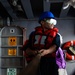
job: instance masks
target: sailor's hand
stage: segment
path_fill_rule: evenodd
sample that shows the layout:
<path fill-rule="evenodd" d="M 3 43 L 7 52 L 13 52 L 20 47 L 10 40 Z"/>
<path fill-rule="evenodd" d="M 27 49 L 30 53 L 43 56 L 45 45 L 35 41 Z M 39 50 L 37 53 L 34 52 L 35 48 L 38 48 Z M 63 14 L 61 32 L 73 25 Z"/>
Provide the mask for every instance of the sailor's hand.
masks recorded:
<path fill-rule="evenodd" d="M 49 50 L 44 49 L 40 49 L 42 50 L 39 50 L 39 52 L 41 55 L 42 56 L 49 54 Z"/>

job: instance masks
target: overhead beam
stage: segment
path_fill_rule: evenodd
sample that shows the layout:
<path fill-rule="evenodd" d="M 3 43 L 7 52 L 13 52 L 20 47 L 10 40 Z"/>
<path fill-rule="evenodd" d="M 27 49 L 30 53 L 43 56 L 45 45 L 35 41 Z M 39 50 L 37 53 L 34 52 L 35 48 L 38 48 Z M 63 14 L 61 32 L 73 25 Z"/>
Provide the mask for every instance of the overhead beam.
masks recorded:
<path fill-rule="evenodd" d="M 70 7 L 70 5 L 67 9 L 63 9 L 63 8 L 65 5 L 65 4 L 64 2 L 60 13 L 60 18 L 66 17 L 69 11 Z"/>
<path fill-rule="evenodd" d="M 43 5 L 44 9 L 44 11 L 50 11 L 50 2 L 48 2 L 45 0 L 43 2 L 44 7 Z"/>
<path fill-rule="evenodd" d="M 28 19 L 33 19 L 34 18 L 32 9 L 31 5 L 30 0 L 21 0 L 21 4 L 22 2 L 23 7 Z"/>
<path fill-rule="evenodd" d="M 17 18 L 16 14 L 12 12 L 14 11 L 13 10 L 7 0 L 0 0 L 0 1 L 8 13 L 11 17 L 12 18 Z"/>
<path fill-rule="evenodd" d="M 56 2 L 63 2 L 65 0 L 44 0 L 47 2 L 55 3 Z"/>

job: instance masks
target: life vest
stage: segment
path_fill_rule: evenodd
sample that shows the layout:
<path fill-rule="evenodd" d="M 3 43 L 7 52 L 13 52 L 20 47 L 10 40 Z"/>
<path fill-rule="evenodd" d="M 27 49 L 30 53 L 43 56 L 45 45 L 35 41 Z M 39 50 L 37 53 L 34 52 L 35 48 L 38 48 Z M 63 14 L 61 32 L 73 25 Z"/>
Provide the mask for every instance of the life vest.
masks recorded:
<path fill-rule="evenodd" d="M 32 42 L 32 48 L 35 49 L 39 50 L 43 48 L 43 49 L 47 49 L 51 46 L 54 39 L 58 31 L 58 29 L 56 28 L 50 29 L 45 32 L 44 33 L 42 27 L 37 27 L 36 26 L 35 31 L 33 38 L 35 38 L 32 40 L 36 39 L 34 40 L 36 41 Z"/>
<path fill-rule="evenodd" d="M 71 40 L 73 41 L 69 41 L 63 44 L 62 47 L 63 50 L 66 50 L 65 55 L 66 53 L 66 59 L 69 60 L 75 60 L 75 54 L 71 54 L 68 50 L 72 51 L 70 52 L 75 52 L 72 48 L 71 50 L 69 49 L 73 46 L 75 46 L 75 40 Z"/>
<path fill-rule="evenodd" d="M 37 50 L 35 49 L 39 50 L 43 48 L 43 49 L 47 49 L 51 46 L 53 41 L 56 36 L 57 32 L 58 34 L 58 29 L 57 28 L 49 29 L 48 31 L 44 32 L 43 33 L 43 29 L 40 27 L 36 27 L 35 30 L 34 34 L 32 38 L 31 47 L 33 50 Z M 27 62 L 30 62 L 33 58 L 35 56 L 30 56 L 30 57 L 25 53 L 26 58 Z M 51 54 L 53 55 L 49 54 L 44 57 L 55 57 L 55 53 Z M 27 42 L 26 41 L 26 43 L 27 43 Z"/>

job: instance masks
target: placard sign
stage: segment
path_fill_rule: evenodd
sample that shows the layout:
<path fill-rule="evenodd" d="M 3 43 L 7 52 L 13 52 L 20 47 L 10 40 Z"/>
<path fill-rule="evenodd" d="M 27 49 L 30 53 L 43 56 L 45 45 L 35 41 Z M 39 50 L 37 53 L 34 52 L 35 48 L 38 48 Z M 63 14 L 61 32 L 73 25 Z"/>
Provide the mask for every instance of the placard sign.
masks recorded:
<path fill-rule="evenodd" d="M 16 49 L 8 49 L 8 55 L 16 55 L 17 53 Z"/>
<path fill-rule="evenodd" d="M 7 75 L 17 75 L 17 71 L 16 68 L 7 68 Z"/>
<path fill-rule="evenodd" d="M 17 37 L 12 36 L 14 37 L 9 37 L 8 40 L 8 45 L 11 46 L 16 46 L 17 44 Z"/>

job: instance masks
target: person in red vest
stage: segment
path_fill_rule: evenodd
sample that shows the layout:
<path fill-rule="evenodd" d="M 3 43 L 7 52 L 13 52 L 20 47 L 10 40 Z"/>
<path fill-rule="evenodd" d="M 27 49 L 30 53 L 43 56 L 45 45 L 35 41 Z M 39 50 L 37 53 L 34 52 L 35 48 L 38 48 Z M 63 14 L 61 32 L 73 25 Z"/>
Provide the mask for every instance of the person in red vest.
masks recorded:
<path fill-rule="evenodd" d="M 47 12 L 43 12 L 40 16 L 39 19 L 38 23 L 39 22 L 41 26 L 35 27 L 35 31 L 32 31 L 30 35 L 29 34 L 29 38 L 26 43 L 23 47 L 23 49 L 25 52 L 26 59 L 28 63 L 33 60 L 33 59 L 36 55 L 40 53 L 41 57 L 40 62 L 40 66 L 39 66 L 37 75 L 58 75 L 58 67 L 56 63 L 56 61 L 55 54 L 58 49 L 60 46 L 60 35 L 58 33 L 58 28 L 54 27 L 55 26 L 57 22 L 52 12 L 48 11 L 45 11 Z"/>

